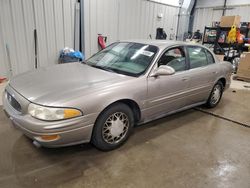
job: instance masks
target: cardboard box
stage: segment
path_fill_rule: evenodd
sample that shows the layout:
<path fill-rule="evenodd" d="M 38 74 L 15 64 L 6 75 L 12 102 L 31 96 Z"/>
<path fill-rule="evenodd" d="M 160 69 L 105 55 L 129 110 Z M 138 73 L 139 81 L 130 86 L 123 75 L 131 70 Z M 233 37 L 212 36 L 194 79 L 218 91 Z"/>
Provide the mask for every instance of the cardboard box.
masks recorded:
<path fill-rule="evenodd" d="M 240 27 L 240 21 L 241 17 L 238 15 L 236 16 L 222 16 L 221 19 L 220 23 L 220 27 L 231 27 L 232 25 L 236 25 L 236 27 Z"/>
<path fill-rule="evenodd" d="M 237 76 L 240 77 L 248 79 L 250 79 L 250 52 L 244 52 L 241 56 L 240 61 L 237 72 Z"/>
<path fill-rule="evenodd" d="M 216 53 L 216 57 L 221 61 L 224 61 L 224 55 L 217 55 Z"/>

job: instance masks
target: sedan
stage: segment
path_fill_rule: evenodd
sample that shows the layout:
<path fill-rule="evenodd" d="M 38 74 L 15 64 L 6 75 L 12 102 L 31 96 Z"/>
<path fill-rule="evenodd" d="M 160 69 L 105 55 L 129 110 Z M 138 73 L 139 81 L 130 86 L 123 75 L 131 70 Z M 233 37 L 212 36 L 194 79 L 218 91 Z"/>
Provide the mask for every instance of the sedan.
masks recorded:
<path fill-rule="evenodd" d="M 128 41 L 116 42 L 94 55 L 84 62 L 63 64 L 45 67 L 19 75 L 10 80 L 3 94 L 3 102 L 4 110 L 16 128 L 20 129 L 25 135 L 33 140 L 35 144 L 47 147 L 58 147 L 90 142 L 98 148 L 105 151 L 114 149 L 122 145 L 128 138 L 134 126 L 154 120 L 161 117 L 204 104 L 210 108 L 214 107 L 219 103 L 224 90 L 229 87 L 232 68 L 230 62 L 220 62 L 208 48 L 200 45 L 174 41 L 163 41 L 157 40 L 139 41 Z"/>

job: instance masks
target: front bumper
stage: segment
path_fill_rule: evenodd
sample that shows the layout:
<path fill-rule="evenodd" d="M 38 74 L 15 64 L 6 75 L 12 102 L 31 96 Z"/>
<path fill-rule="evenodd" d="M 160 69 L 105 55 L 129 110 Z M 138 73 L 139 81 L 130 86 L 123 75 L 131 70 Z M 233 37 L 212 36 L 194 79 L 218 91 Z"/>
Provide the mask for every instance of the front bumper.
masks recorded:
<path fill-rule="evenodd" d="M 19 94 L 14 89 L 9 86 L 7 86 L 5 91 L 3 95 L 3 108 L 7 115 L 13 123 L 15 127 L 21 130 L 25 135 L 41 144 L 42 146 L 49 147 L 59 147 L 89 142 L 91 138 L 94 122 L 98 114 L 92 114 L 66 120 L 56 121 L 44 121 L 36 119 L 26 113 L 27 107 L 30 102 Z M 14 109 L 10 104 L 7 98 L 7 91 L 11 95 L 15 97 L 16 100 L 21 103 L 22 108 L 21 113 Z M 42 140 L 40 136 L 48 136 L 51 135 L 59 135 L 59 138 L 55 140 Z"/>

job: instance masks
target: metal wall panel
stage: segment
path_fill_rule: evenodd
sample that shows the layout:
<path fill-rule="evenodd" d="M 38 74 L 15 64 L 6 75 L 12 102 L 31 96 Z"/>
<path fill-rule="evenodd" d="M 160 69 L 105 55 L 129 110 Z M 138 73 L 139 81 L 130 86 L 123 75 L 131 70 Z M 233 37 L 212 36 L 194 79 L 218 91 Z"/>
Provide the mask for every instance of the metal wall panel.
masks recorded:
<path fill-rule="evenodd" d="M 8 74 L 9 74 L 7 70 L 9 70 L 7 61 L 6 50 L 5 46 L 3 45 L 4 43 L 3 32 L 2 21 L 0 17 L 0 63 L 1 61 L 0 66 L 0 75 L 4 76 L 8 76 Z M 0 6 L 0 10 L 1 12 L 1 8 Z"/>
<path fill-rule="evenodd" d="M 202 33 L 203 31 L 205 26 L 211 26 L 213 21 L 220 21 L 221 16 L 222 14 L 222 10 L 213 10 L 213 8 L 200 8 L 195 10 L 194 21 L 193 31 L 196 31 L 197 29 L 201 30 Z"/>
<path fill-rule="evenodd" d="M 76 0 L 1 0 L 0 3 L 0 76 L 9 76 L 10 67 L 8 64 L 6 45 L 9 48 L 11 65 L 13 70 L 13 75 L 15 75 L 30 70 L 34 69 L 35 65 L 34 46 L 34 29 L 37 29 L 38 55 L 38 66 L 45 66 L 57 63 L 59 52 L 64 46 L 74 47 L 74 18 L 75 4 Z"/>
<path fill-rule="evenodd" d="M 197 7 L 201 8 L 208 7 L 223 6 L 224 4 L 224 0 L 197 0 L 196 8 Z"/>
<path fill-rule="evenodd" d="M 85 52 L 86 58 L 98 51 L 97 38 L 98 34 L 102 34 L 108 37 L 108 44 L 118 40 L 135 39 L 149 39 L 149 34 L 155 39 L 156 31 L 156 27 L 163 27 L 168 35 L 168 37 L 170 33 L 175 33 L 177 21 L 178 8 L 170 6 L 155 3 L 143 0 L 98 0 L 84 0 L 84 28 Z M 157 18 L 157 13 L 163 13 L 163 18 L 161 19 Z"/>
<path fill-rule="evenodd" d="M 34 51 L 35 53 L 34 47 L 35 49 L 34 37 L 32 37 L 34 34 L 33 30 L 35 29 L 35 19 L 33 15 L 34 15 L 34 10 L 32 2 L 32 0 L 23 0 L 22 2 L 22 6 L 23 14 L 24 18 L 23 18 L 25 25 L 24 24 L 25 31 L 24 35 L 25 35 L 26 42 L 25 44 L 26 48 L 25 50 L 27 54 L 27 61 L 24 66 L 26 65 L 27 70 L 32 70 L 34 67 L 34 62 L 35 56 Z"/>
<path fill-rule="evenodd" d="M 250 22 L 250 4 L 248 5 L 242 6 L 238 6 L 233 9 L 229 10 L 226 10 L 226 13 L 224 14 L 229 15 L 240 15 L 241 17 L 241 22 Z"/>
<path fill-rule="evenodd" d="M 198 29 L 200 29 L 202 32 L 204 28 L 206 26 L 211 26 L 213 21 L 220 21 L 222 14 L 222 10 L 218 10 L 211 8 L 196 8 L 195 11 L 194 21 L 194 25 L 193 29 L 194 31 Z M 249 22 L 250 20 L 250 5 L 246 5 L 242 6 L 233 6 L 233 9 L 226 10 L 225 14 L 226 16 L 235 15 L 240 15 L 241 17 L 241 21 L 244 22 Z"/>
<path fill-rule="evenodd" d="M 62 0 L 53 0 L 54 4 L 54 13 L 55 27 L 55 31 L 57 36 L 56 39 L 56 47 L 58 51 L 61 49 L 61 46 L 65 46 L 64 43 L 64 33 L 63 18 L 63 14 L 62 10 L 63 10 L 62 4 Z"/>
<path fill-rule="evenodd" d="M 34 5 L 35 26 L 34 26 L 37 30 L 37 35 L 38 53 L 38 67 L 49 64 L 48 59 L 48 43 L 47 36 L 45 18 L 43 1 L 35 1 L 37 0 L 33 1 Z"/>
<path fill-rule="evenodd" d="M 117 40 L 118 32 L 118 15 L 119 9 L 117 0 L 84 0 L 84 15 L 83 13 L 84 19 L 84 30 L 85 52 L 85 56 L 89 57 L 89 56 L 98 51 L 97 38 L 98 34 L 101 34 L 108 37 L 108 41 L 109 43 L 114 41 Z"/>
<path fill-rule="evenodd" d="M 196 6 L 198 8 L 203 8 L 207 7 L 205 8 L 211 7 L 209 8 L 214 7 L 220 7 L 224 5 L 224 0 L 198 0 Z M 227 0 L 226 4 L 228 5 L 226 6 L 236 6 L 245 5 L 250 3 L 249 0 Z"/>
<path fill-rule="evenodd" d="M 47 50 L 46 48 L 47 56 L 47 61 L 46 65 L 50 64 L 48 63 L 50 62 L 54 62 L 54 57 L 58 52 L 56 46 L 56 39 L 55 24 L 55 20 L 50 18 L 53 18 L 54 11 L 53 10 L 53 1 L 49 0 L 44 0 L 43 4 L 44 6 L 44 14 L 45 20 L 47 20 L 51 19 L 50 21 L 46 21 L 45 24 L 45 26 L 46 32 L 45 32 L 47 40 Z"/>
<path fill-rule="evenodd" d="M 3 64 L 7 62 L 9 60 L 8 59 L 12 62 L 13 72 L 13 73 L 17 73 L 17 72 L 19 68 L 17 58 L 17 47 L 14 32 L 13 19 L 13 15 L 10 2 L 11 1 L 3 0 L 1 1 L 0 2 L 0 13 L 1 25 L 1 29 L 2 33 L 1 34 L 2 40 L 0 46 L 3 46 L 4 49 L 2 53 L 1 51 L 0 58 L 0 72 L 2 72 L 3 76 L 7 76 L 8 72 L 8 70 L 4 70 L 4 68 Z M 7 57 L 6 45 L 10 50 L 10 58 Z M 2 61 L 4 60 L 5 62 Z"/>

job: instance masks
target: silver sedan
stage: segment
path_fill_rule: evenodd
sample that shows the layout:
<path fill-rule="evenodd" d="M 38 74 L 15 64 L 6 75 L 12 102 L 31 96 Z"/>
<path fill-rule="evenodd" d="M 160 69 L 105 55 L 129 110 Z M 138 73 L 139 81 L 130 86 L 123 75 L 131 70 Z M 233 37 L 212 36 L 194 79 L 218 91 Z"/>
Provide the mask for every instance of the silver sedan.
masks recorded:
<path fill-rule="evenodd" d="M 220 62 L 210 50 L 201 45 L 172 41 L 151 41 L 126 41 L 114 43 L 91 57 L 83 63 L 71 63 L 42 68 L 19 75 L 11 79 L 5 90 L 3 98 L 4 110 L 15 126 L 36 143 L 46 147 L 59 147 L 82 143 L 91 142 L 98 148 L 102 150 L 112 150 L 122 145 L 130 135 L 134 125 L 144 123 L 177 112 L 200 105 L 205 104 L 209 107 L 215 107 L 219 102 L 224 90 L 229 87 L 232 68 L 231 64 L 227 62 Z"/>

